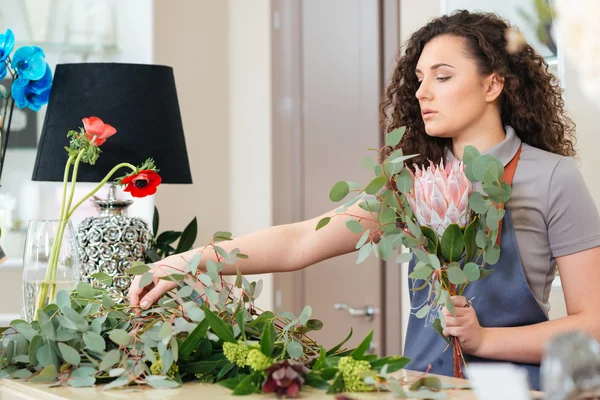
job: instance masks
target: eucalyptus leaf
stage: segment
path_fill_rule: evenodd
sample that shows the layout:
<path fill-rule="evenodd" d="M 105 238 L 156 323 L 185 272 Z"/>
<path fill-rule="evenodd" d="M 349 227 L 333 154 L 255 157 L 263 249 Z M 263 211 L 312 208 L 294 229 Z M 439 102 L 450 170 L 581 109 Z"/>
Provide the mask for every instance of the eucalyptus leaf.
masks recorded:
<path fill-rule="evenodd" d="M 139 288 L 143 288 L 147 286 L 153 282 L 153 275 L 151 272 L 147 272 L 143 274 L 139 282 Z"/>
<path fill-rule="evenodd" d="M 398 145 L 405 132 L 406 127 L 400 127 L 393 130 L 389 133 L 386 136 L 386 140 L 385 138 L 386 144 L 387 146 L 394 147 Z"/>
<path fill-rule="evenodd" d="M 360 250 L 357 259 L 356 264 L 359 264 L 366 260 L 371 253 L 373 249 L 371 245 L 367 244 L 360 248 Z"/>
<path fill-rule="evenodd" d="M 421 238 L 422 232 L 420 228 L 419 225 L 415 224 L 412 219 L 408 218 L 406 222 L 407 225 L 411 234 L 417 239 Z"/>
<path fill-rule="evenodd" d="M 481 248 L 485 248 L 487 246 L 488 242 L 488 240 L 485 231 L 481 230 L 478 230 L 476 236 L 476 243 L 477 247 Z"/>
<path fill-rule="evenodd" d="M 106 353 L 106 354 L 103 358 L 101 364 L 100 362 L 99 370 L 104 371 L 108 370 L 110 368 L 120 361 L 122 355 L 121 351 L 117 349 L 114 349 L 110 351 Z"/>
<path fill-rule="evenodd" d="M 300 324 L 302 325 L 306 325 L 306 324 L 310 318 L 312 311 L 311 307 L 307 305 L 307 306 L 304 307 L 299 317 Z"/>
<path fill-rule="evenodd" d="M 345 225 L 351 232 L 356 233 L 361 233 L 363 232 L 363 228 L 362 224 L 358 221 L 353 219 L 349 219 L 351 220 L 346 221 Z"/>
<path fill-rule="evenodd" d="M 81 358 L 79 354 L 75 349 L 68 345 L 63 343 L 58 343 L 58 347 L 61 353 L 63 359 L 70 364 L 74 366 L 78 366 L 81 362 Z"/>
<path fill-rule="evenodd" d="M 472 162 L 474 160 L 482 154 L 472 145 L 467 145 L 463 150 L 463 154 L 462 159 L 463 163 L 468 164 Z"/>
<path fill-rule="evenodd" d="M 382 260 L 386 261 L 391 257 L 393 250 L 393 246 L 391 242 L 385 237 L 381 237 L 379 242 L 378 244 L 378 248 L 379 254 Z"/>
<path fill-rule="evenodd" d="M 494 265 L 499 261 L 500 255 L 500 248 L 498 245 L 494 244 L 493 245 L 489 244 L 485 247 L 484 252 L 484 259 L 486 263 L 490 265 Z"/>
<path fill-rule="evenodd" d="M 83 333 L 83 341 L 87 348 L 92 351 L 100 353 L 105 351 L 106 346 L 105 339 L 101 335 L 91 330 L 90 331 Z"/>
<path fill-rule="evenodd" d="M 342 200 L 348 195 L 350 190 L 349 187 L 348 183 L 345 181 L 337 181 L 331 189 L 329 195 L 330 200 L 333 202 L 338 202 Z"/>
<path fill-rule="evenodd" d="M 404 252 L 399 255 L 398 255 L 396 259 L 396 263 L 400 264 L 412 261 L 413 255 L 413 253 L 411 252 Z"/>
<path fill-rule="evenodd" d="M 303 347 L 302 344 L 296 341 L 292 341 L 287 344 L 287 345 L 286 349 L 288 354 L 291 358 L 297 358 L 301 357 L 304 353 Z"/>
<path fill-rule="evenodd" d="M 177 291 L 177 296 L 180 298 L 185 298 L 190 296 L 194 290 L 195 289 L 191 286 L 187 285 Z"/>
<path fill-rule="evenodd" d="M 142 262 L 136 262 L 138 261 L 134 262 L 133 262 L 131 267 L 126 270 L 125 271 L 126 274 L 135 275 L 141 275 L 149 271 L 150 269 L 149 267 Z"/>
<path fill-rule="evenodd" d="M 413 184 L 413 178 L 408 168 L 405 168 L 397 175 L 395 177 L 396 186 L 399 192 L 403 194 L 408 194 L 412 190 Z"/>
<path fill-rule="evenodd" d="M 469 205 L 473 211 L 474 211 L 478 214 L 484 214 L 488 209 L 490 205 L 489 200 L 484 198 L 482 194 L 474 190 L 469 196 Z"/>
<path fill-rule="evenodd" d="M 372 180 L 367 186 L 364 191 L 368 194 L 375 194 L 387 183 L 387 179 L 385 176 L 381 175 Z"/>
<path fill-rule="evenodd" d="M 472 262 L 468 262 L 464 267 L 464 273 L 468 281 L 473 282 L 473 281 L 477 281 L 480 277 L 481 273 L 478 265 Z"/>
<path fill-rule="evenodd" d="M 77 285 L 77 291 L 83 298 L 90 299 L 94 298 L 95 294 L 95 290 L 94 289 L 89 283 L 85 282 L 79 282 Z"/>
<path fill-rule="evenodd" d="M 366 200 L 359 203 L 359 207 L 364 210 L 368 212 L 376 212 L 379 210 L 381 203 L 376 199 L 366 199 Z"/>
<path fill-rule="evenodd" d="M 128 346 L 130 343 L 132 338 L 127 331 L 120 329 L 113 329 L 109 334 L 109 338 L 115 343 L 121 346 Z"/>
<path fill-rule="evenodd" d="M 448 270 L 448 278 L 450 282 L 456 285 L 462 284 L 467 282 L 467 278 L 466 278 L 465 274 L 458 264 L 455 266 L 449 266 L 447 272 Z"/>
<path fill-rule="evenodd" d="M 217 304 L 219 300 L 219 296 L 216 291 L 213 287 L 206 287 L 205 290 L 205 292 L 208 298 L 213 304 Z"/>
<path fill-rule="evenodd" d="M 363 234 L 357 243 L 355 247 L 357 249 L 361 248 L 367 241 L 369 239 L 370 229 L 367 229 Z"/>
<path fill-rule="evenodd" d="M 194 254 L 187 265 L 186 264 L 185 272 L 188 273 L 195 274 L 197 271 L 199 265 L 202 260 L 202 253 L 198 252 L 198 253 Z"/>
<path fill-rule="evenodd" d="M 427 304 L 425 304 L 419 309 L 415 315 L 416 317 L 420 319 L 425 318 L 428 314 L 430 310 L 430 306 Z"/>
<path fill-rule="evenodd" d="M 331 217 L 323 217 L 318 223 L 315 229 L 316 230 L 318 230 L 322 228 L 327 225 L 330 221 L 331 219 Z"/>
<path fill-rule="evenodd" d="M 434 270 L 430 267 L 429 266 L 425 266 L 423 267 L 418 269 L 414 269 L 408 276 L 409 278 L 417 280 L 420 279 L 426 279 L 430 277 Z"/>
<path fill-rule="evenodd" d="M 377 162 L 372 158 L 368 156 L 364 157 L 360 164 L 362 168 L 368 169 L 371 170 L 377 165 Z"/>

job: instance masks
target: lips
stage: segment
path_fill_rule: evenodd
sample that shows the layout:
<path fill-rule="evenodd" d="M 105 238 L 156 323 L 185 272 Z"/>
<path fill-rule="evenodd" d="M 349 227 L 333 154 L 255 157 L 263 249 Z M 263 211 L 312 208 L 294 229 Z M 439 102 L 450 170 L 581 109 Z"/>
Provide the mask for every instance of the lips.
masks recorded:
<path fill-rule="evenodd" d="M 429 118 L 435 115 L 437 112 L 431 109 L 424 108 L 423 110 L 422 108 L 422 116 L 425 120 L 425 118 Z"/>

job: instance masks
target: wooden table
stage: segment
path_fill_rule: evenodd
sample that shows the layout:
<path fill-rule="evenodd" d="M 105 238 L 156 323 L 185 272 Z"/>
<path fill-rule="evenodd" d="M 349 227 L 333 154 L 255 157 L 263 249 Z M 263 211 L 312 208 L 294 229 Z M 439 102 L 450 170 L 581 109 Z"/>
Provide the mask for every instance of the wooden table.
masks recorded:
<path fill-rule="evenodd" d="M 242 399 L 276 399 L 274 394 L 265 395 L 259 394 L 244 396 L 233 396 L 230 390 L 219 385 L 213 384 L 205 384 L 193 382 L 186 383 L 183 387 L 174 389 L 159 389 L 130 387 L 126 389 L 115 389 L 103 391 L 101 385 L 89 388 L 73 388 L 65 386 L 53 388 L 48 388 L 49 384 L 45 383 L 31 383 L 21 380 L 14 380 L 2 379 L 0 383 L 0 400 L 37 400 L 41 399 L 56 400 L 70 399 L 75 400 L 91 400 L 111 398 L 120 399 L 164 399 L 189 400 L 208 399 L 215 400 L 235 398 Z M 328 395 L 323 391 L 305 386 L 301 392 L 299 398 L 312 399 L 333 399 L 334 395 Z M 395 399 L 389 391 L 382 393 L 353 393 L 345 394 L 352 399 Z M 471 390 L 448 390 L 448 400 L 477 400 L 476 394 Z M 443 376 L 439 376 L 442 382 L 454 385 L 458 387 L 466 385 L 469 381 Z M 412 379 L 421 373 L 402 370 L 395 374 L 399 378 L 404 377 Z M 538 392 L 531 392 L 531 399 L 542 399 L 543 395 Z"/>

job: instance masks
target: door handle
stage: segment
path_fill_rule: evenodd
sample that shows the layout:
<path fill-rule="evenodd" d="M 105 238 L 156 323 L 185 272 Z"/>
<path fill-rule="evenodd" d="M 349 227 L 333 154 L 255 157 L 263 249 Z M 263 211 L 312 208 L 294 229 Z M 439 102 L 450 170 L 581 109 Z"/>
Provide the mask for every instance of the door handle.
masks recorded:
<path fill-rule="evenodd" d="M 375 314 L 379 314 L 380 312 L 379 308 L 374 308 L 373 305 L 368 304 L 363 308 L 354 308 L 344 303 L 337 303 L 332 307 L 336 310 L 347 310 L 350 315 L 354 317 L 365 317 L 370 320 L 373 320 Z"/>

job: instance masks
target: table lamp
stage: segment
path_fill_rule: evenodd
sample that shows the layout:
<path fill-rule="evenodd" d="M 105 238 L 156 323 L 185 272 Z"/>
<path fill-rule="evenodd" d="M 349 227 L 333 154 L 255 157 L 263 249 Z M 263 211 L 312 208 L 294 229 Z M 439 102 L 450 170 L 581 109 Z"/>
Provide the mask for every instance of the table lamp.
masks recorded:
<path fill-rule="evenodd" d="M 191 184 L 192 180 L 173 72 L 170 66 L 116 63 L 77 63 L 57 65 L 37 152 L 32 181 L 63 181 L 64 169 L 68 156 L 64 148 L 69 146 L 68 131 L 83 126 L 82 118 L 96 116 L 117 129 L 117 133 L 101 146 L 102 153 L 95 165 L 80 164 L 77 182 L 100 182 L 116 164 L 126 161 L 139 166 L 150 156 L 156 162 L 163 184 Z M 145 221 L 127 216 L 125 211 L 132 201 L 116 199 L 113 185 L 107 200 L 96 199 L 95 203 L 101 210 L 100 215 L 84 219 L 77 230 L 82 279 L 95 284 L 100 284 L 90 276 L 97 272 L 105 272 L 113 278 L 113 286 L 110 290 L 127 295 L 131 279 L 125 272 L 133 261 L 144 259 L 144 252 L 150 245 L 152 236 Z"/>

